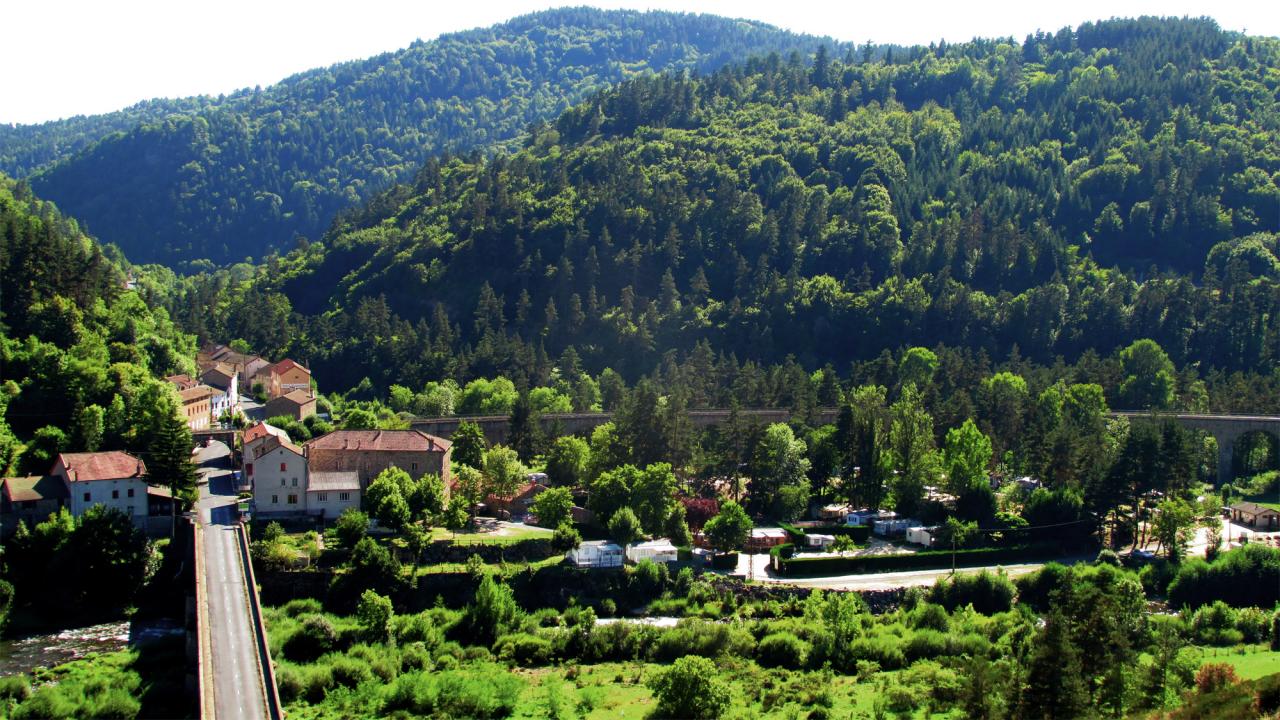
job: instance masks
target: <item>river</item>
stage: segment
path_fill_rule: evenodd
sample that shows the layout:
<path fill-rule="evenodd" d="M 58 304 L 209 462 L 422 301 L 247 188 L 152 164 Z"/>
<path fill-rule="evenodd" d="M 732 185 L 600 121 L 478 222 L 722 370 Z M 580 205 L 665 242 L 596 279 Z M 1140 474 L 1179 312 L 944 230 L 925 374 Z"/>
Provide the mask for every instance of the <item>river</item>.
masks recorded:
<path fill-rule="evenodd" d="M 6 676 L 27 673 L 39 667 L 52 667 L 94 653 L 115 652 L 126 648 L 129 640 L 130 622 L 121 621 L 45 634 L 0 641 L 0 676 Z"/>

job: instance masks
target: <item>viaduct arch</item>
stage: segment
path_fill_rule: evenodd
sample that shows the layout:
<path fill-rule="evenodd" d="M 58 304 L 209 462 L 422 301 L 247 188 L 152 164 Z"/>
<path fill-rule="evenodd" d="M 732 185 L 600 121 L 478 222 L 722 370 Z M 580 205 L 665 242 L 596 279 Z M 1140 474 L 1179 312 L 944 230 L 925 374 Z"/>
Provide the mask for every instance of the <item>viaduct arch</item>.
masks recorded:
<path fill-rule="evenodd" d="M 1220 485 L 1232 480 L 1232 464 L 1236 440 L 1249 433 L 1260 431 L 1280 439 L 1280 416 L 1199 414 L 1187 413 L 1113 412 L 1112 417 L 1124 417 L 1134 421 L 1148 421 L 1161 422 L 1171 419 L 1186 428 L 1204 431 L 1214 437 L 1218 446 L 1218 481 Z"/>

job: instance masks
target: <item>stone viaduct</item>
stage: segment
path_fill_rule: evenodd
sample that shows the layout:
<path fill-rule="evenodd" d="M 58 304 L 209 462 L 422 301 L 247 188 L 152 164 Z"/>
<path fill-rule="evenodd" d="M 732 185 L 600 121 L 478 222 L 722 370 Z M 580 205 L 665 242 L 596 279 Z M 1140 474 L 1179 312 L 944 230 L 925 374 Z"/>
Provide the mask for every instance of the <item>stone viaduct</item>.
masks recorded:
<path fill-rule="evenodd" d="M 1231 415 L 1179 413 L 1125 412 L 1113 412 L 1113 417 L 1125 417 L 1133 421 L 1146 421 L 1161 422 L 1172 420 L 1189 429 L 1200 430 L 1214 437 L 1218 446 L 1217 474 L 1219 484 L 1232 480 L 1232 464 L 1235 444 L 1240 437 L 1253 432 L 1263 432 L 1280 439 L 1280 416 Z"/>

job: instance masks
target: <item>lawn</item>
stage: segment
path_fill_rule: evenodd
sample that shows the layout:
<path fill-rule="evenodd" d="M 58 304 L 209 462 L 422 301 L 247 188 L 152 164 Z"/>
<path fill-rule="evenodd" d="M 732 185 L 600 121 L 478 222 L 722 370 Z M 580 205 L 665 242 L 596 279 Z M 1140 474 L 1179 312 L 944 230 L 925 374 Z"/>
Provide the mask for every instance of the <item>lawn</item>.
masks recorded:
<path fill-rule="evenodd" d="M 1233 666 L 1241 679 L 1255 679 L 1280 672 L 1280 652 L 1267 650 L 1265 644 L 1232 648 L 1205 648 L 1202 655 L 1204 662 L 1224 662 Z"/>
<path fill-rule="evenodd" d="M 441 540 L 450 540 L 459 545 L 476 544 L 510 544 L 529 539 L 550 539 L 553 534 L 551 530 L 524 525 L 514 525 L 502 523 L 495 527 L 491 526 L 476 532 L 470 532 L 464 531 L 455 533 L 445 528 L 432 528 L 430 539 L 434 541 Z"/>

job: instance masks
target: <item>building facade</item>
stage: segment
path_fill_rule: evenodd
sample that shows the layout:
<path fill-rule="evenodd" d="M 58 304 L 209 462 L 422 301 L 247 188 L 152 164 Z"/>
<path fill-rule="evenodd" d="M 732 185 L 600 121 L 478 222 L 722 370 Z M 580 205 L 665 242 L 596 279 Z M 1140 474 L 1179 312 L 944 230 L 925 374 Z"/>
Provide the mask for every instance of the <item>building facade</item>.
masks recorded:
<path fill-rule="evenodd" d="M 282 514 L 297 514 L 306 512 L 308 477 L 307 462 L 302 449 L 273 435 L 256 445 L 252 459 L 246 454 L 246 468 L 251 461 L 253 468 L 253 498 L 255 513 L 263 515 Z"/>
<path fill-rule="evenodd" d="M 450 441 L 414 430 L 339 430 L 306 442 L 308 462 L 313 472 L 356 472 L 363 490 L 381 472 L 393 466 L 404 470 L 416 479 L 428 474 L 439 474 L 447 488 L 452 479 L 450 467 L 451 445 Z"/>
<path fill-rule="evenodd" d="M 101 505 L 119 510 L 134 518 L 145 518 L 149 513 L 148 486 L 146 479 L 146 467 L 142 460 L 124 452 L 113 451 L 90 453 L 63 453 L 58 455 L 50 474 L 60 479 L 66 488 L 69 508 L 73 515 L 78 516 L 94 505 Z"/>

